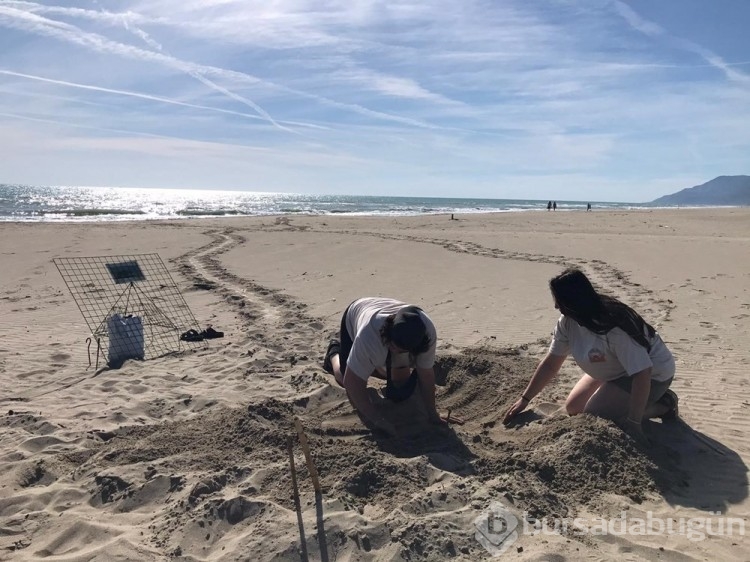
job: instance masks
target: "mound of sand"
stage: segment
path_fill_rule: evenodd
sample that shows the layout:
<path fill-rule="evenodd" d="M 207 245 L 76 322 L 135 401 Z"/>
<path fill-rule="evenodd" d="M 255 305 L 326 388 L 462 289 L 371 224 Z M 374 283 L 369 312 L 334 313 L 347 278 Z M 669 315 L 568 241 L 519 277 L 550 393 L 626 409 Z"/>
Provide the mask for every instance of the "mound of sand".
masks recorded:
<path fill-rule="evenodd" d="M 258 552 L 258 559 L 300 559 L 298 541 L 289 541 L 290 529 L 297 529 L 286 443 L 296 416 L 304 422 L 323 489 L 323 502 L 316 506 L 303 457 L 298 447 L 296 458 L 306 520 L 316 521 L 317 534 L 305 538 L 310 553 L 324 547 L 331 556 L 359 552 L 414 559 L 480 554 L 483 550 L 468 531 L 472 521 L 491 500 L 500 500 L 536 516 L 571 516 L 580 506 L 593 505 L 607 494 L 618 494 L 639 502 L 656 488 L 656 466 L 616 427 L 607 421 L 581 416 L 527 414 L 523 424 L 504 429 L 497 421 L 523 388 L 535 364 L 519 350 L 474 349 L 439 359 L 439 403 L 460 415 L 467 423 L 444 430 L 429 426 L 416 397 L 396 406 L 382 400 L 379 405 L 401 430 L 398 439 L 373 435 L 362 426 L 341 390 L 323 375 L 315 375 L 320 384 L 308 394 L 290 400 L 266 399 L 243 408 L 216 407 L 185 421 L 121 428 L 113 432 L 92 432 L 82 441 L 80 449 L 50 455 L 31 464 L 18 463 L 17 482 L 22 487 L 55 485 L 72 497 L 83 495 L 90 507 L 126 515 L 159 506 L 148 527 L 153 547 L 178 559 L 242 559 L 239 553 Z M 30 413 L 9 412 L 0 422 L 4 426 L 23 424 L 43 435 L 44 425 Z M 541 402 L 559 392 L 554 386 L 541 395 Z M 61 552 L 53 544 L 46 552 Z"/>

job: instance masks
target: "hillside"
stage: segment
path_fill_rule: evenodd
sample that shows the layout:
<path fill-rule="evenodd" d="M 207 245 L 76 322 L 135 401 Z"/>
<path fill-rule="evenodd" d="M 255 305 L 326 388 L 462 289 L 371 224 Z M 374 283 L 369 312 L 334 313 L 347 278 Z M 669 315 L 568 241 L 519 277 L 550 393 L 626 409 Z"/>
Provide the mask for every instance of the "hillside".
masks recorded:
<path fill-rule="evenodd" d="M 684 189 L 678 192 L 655 199 L 651 204 L 668 205 L 719 205 L 742 206 L 750 205 L 750 176 L 744 175 L 736 176 L 720 176 L 701 185 Z"/>

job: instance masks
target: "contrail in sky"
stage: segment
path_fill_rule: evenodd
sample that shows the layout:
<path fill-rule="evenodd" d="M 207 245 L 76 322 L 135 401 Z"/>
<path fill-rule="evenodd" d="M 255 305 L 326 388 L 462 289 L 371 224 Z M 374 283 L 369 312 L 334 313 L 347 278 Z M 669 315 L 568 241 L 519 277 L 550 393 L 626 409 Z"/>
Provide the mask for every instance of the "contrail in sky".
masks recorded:
<path fill-rule="evenodd" d="M 66 81 L 53 79 L 6 70 L 0 69 L 0 75 L 7 75 L 80 89 L 127 96 L 152 101 L 174 105 L 240 116 L 256 120 L 265 120 L 260 116 L 236 111 L 190 103 L 163 97 L 140 93 L 131 91 L 114 89 L 77 83 Z M 321 129 L 327 129 L 326 127 L 300 122 L 284 122 L 291 125 Z"/>

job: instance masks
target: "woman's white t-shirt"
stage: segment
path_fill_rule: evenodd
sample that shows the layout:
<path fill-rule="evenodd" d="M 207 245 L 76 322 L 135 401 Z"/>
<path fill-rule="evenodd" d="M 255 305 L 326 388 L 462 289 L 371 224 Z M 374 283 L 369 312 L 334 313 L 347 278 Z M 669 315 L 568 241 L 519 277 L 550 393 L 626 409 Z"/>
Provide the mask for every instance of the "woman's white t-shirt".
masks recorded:
<path fill-rule="evenodd" d="M 675 364 L 673 356 L 657 332 L 651 339 L 645 334 L 651 346 L 650 352 L 632 339 L 627 333 L 617 327 L 604 334 L 595 334 L 563 314 L 557 322 L 549 350 L 551 354 L 561 356 L 571 354 L 580 368 L 594 379 L 605 381 L 611 381 L 624 376 L 631 376 L 649 367 L 652 367 L 652 381 L 665 381 L 671 379 L 675 372 Z"/>
<path fill-rule="evenodd" d="M 353 340 L 353 344 L 347 362 L 347 369 L 351 369 L 356 375 L 365 380 L 377 369 L 385 367 L 388 350 L 387 346 L 382 342 L 380 332 L 388 316 L 409 305 L 393 299 L 368 297 L 354 301 L 349 307 L 346 317 L 346 327 Z M 421 310 L 420 316 L 426 328 L 431 345 L 427 351 L 418 355 L 413 366 L 421 368 L 428 368 L 433 367 L 435 361 L 437 336 L 435 327 L 431 319 Z M 392 368 L 410 366 L 409 353 L 392 354 L 391 360 Z"/>

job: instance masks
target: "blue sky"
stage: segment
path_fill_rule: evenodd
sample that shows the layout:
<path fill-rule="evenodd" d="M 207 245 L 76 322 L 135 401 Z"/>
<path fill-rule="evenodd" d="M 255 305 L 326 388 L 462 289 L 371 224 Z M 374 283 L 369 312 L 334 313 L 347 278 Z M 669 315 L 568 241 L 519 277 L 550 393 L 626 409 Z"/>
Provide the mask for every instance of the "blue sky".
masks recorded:
<path fill-rule="evenodd" d="M 306 193 L 634 201 L 645 201 L 725 175 L 750 174 L 750 0 L 435 0 L 431 1 L 323 0 L 179 0 L 35 2 L 0 0 L 0 183 L 217 189 Z"/>

